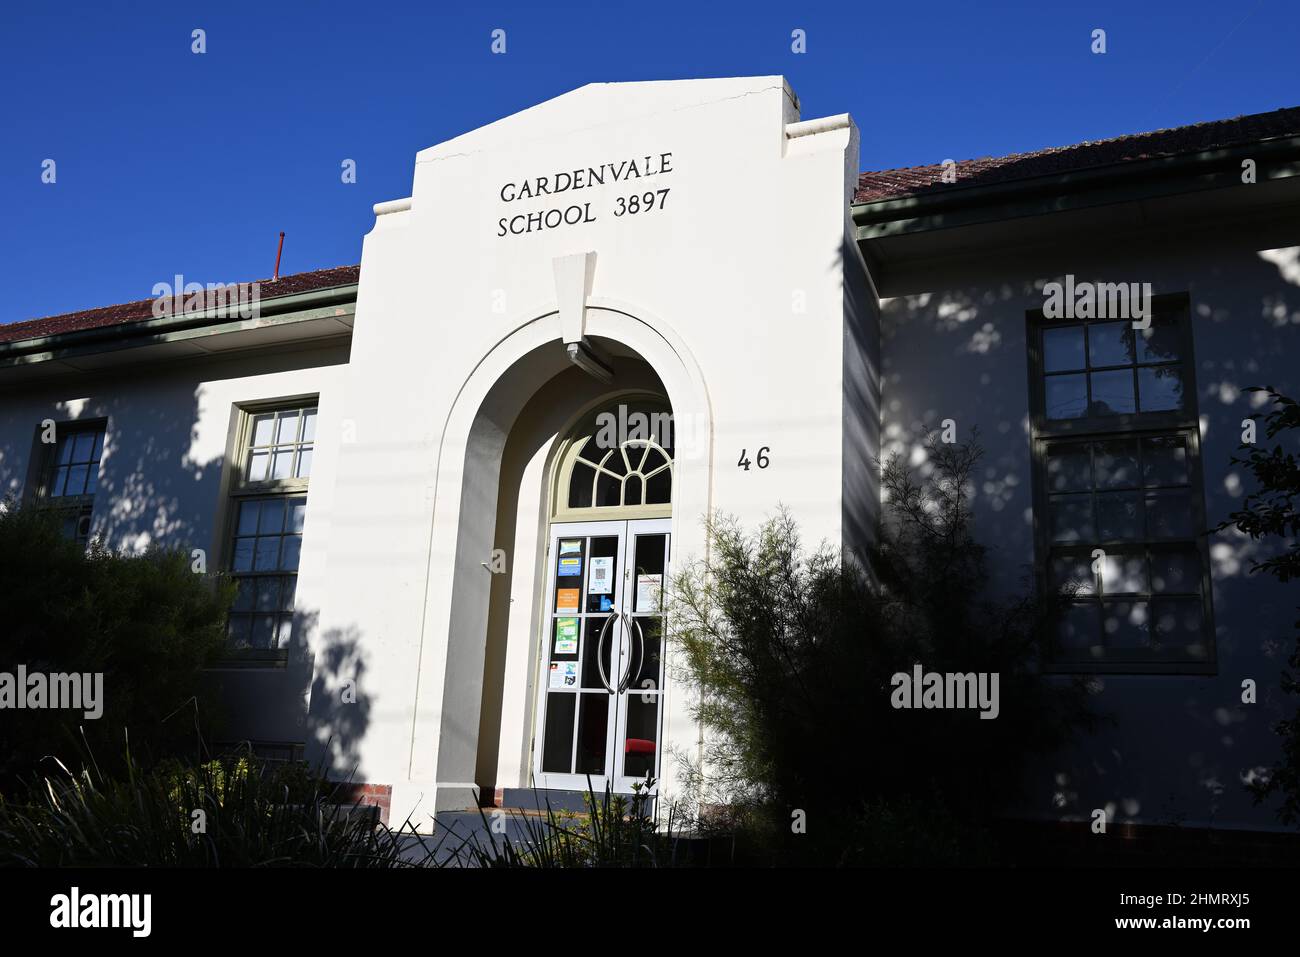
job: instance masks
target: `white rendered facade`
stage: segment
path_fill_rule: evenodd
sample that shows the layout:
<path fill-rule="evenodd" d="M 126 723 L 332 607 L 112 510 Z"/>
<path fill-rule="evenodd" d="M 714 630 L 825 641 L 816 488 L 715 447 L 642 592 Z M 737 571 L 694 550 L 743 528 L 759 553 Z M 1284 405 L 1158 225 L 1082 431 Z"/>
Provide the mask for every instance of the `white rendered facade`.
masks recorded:
<path fill-rule="evenodd" d="M 536 779 L 546 636 L 554 610 L 552 527 L 564 510 L 557 475 L 564 443 L 593 411 L 655 398 L 672 410 L 677 441 L 668 521 L 673 566 L 704 554 L 703 517 L 721 509 L 751 528 L 785 504 L 808 542 L 868 546 L 881 509 L 874 462 L 885 444 L 903 451 L 947 416 L 981 425 L 997 475 L 977 495 L 976 526 L 997 550 L 1002 588 L 1034 559 L 1025 313 L 1041 306 L 1044 279 L 1126 265 L 1123 247 L 1001 252 L 992 232 L 960 250 L 916 246 L 905 260 L 866 259 L 851 208 L 860 168 L 858 127 L 846 116 L 801 123 L 795 96 L 781 77 L 591 85 L 418 153 L 411 198 L 378 205 L 355 289 L 307 294 L 288 325 L 264 323 L 80 358 L 59 353 L 0 370 L 0 491 L 22 495 L 32 482 L 32 432 L 43 419 L 108 421 L 93 528 L 112 545 L 184 544 L 229 561 L 231 474 L 241 409 L 310 397 L 318 410 L 291 641 L 276 666 L 215 670 L 242 738 L 300 743 L 340 774 L 391 787 L 391 818 L 426 826 L 433 810 L 469 807 L 489 789 L 528 788 Z M 1028 814 L 1082 817 L 1108 804 L 1133 820 L 1160 821 L 1161 788 L 1172 788 L 1186 821 L 1267 824 L 1238 792 L 1239 755 L 1265 747 L 1282 702 L 1246 712 L 1234 701 L 1242 673 L 1274 686 L 1279 659 L 1230 628 L 1223 609 L 1266 587 L 1227 570 L 1242 548 L 1226 539 L 1213 568 L 1218 657 L 1198 674 L 1103 677 L 1100 703 L 1125 715 L 1112 746 L 1134 755 L 1109 765 L 1071 757 L 1041 775 Z M 1232 399 L 1202 404 L 1206 513 L 1219 517 L 1232 498 L 1213 469 L 1229 455 L 1237 389 L 1260 377 L 1297 392 L 1295 365 L 1264 359 L 1295 349 L 1300 320 L 1295 269 L 1295 226 L 1271 222 L 1168 246 L 1151 264 L 1163 292 L 1192 295 L 1197 353 L 1216 353 L 1197 385 Z M 669 664 L 659 698 L 658 775 L 665 795 L 681 789 L 680 769 L 669 752 L 699 755 L 700 730 Z M 1150 728 L 1183 713 L 1195 767 L 1174 766 Z M 574 351 L 609 365 L 610 382 L 572 361 Z M 1226 333 L 1226 313 L 1256 338 Z M 739 467 L 762 451 L 766 466 Z"/>

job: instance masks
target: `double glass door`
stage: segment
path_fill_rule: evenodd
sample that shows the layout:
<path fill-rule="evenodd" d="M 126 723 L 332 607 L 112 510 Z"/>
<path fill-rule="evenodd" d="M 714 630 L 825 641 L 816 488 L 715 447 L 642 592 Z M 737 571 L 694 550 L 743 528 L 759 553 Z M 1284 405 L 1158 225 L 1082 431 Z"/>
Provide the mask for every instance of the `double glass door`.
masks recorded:
<path fill-rule="evenodd" d="M 669 519 L 554 524 L 551 528 L 546 561 L 547 590 L 536 732 L 534 738 L 534 778 L 537 787 L 584 791 L 590 785 L 598 795 L 609 785 L 615 792 L 631 792 L 633 783 L 659 778 L 663 695 L 662 591 L 669 569 Z"/>

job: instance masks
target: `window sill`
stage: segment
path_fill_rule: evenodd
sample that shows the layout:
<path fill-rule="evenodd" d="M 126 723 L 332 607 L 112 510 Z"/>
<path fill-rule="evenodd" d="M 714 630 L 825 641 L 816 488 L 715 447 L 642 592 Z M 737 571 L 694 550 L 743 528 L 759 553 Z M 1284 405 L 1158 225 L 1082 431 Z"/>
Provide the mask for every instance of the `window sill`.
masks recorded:
<path fill-rule="evenodd" d="M 246 670 L 283 670 L 287 667 L 288 655 L 287 650 L 270 652 L 257 652 L 235 653 L 219 659 L 212 665 L 204 670 L 213 671 Z"/>
<path fill-rule="evenodd" d="M 1134 676 L 1163 676 L 1174 677 L 1187 676 L 1202 677 L 1218 675 L 1217 663 L 1179 662 L 1072 662 L 1044 664 L 1039 672 L 1046 676 L 1094 675 L 1115 677 Z"/>
<path fill-rule="evenodd" d="M 307 492 L 309 487 L 309 476 L 300 478 L 271 480 L 249 481 L 238 483 L 231 491 L 232 496 L 253 496 L 295 494 Z"/>

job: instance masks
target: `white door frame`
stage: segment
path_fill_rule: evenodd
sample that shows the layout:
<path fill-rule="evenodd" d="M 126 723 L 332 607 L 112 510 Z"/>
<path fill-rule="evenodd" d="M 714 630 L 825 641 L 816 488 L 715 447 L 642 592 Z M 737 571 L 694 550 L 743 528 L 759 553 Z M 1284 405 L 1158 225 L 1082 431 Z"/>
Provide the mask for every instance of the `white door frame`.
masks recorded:
<path fill-rule="evenodd" d="M 645 776 L 623 774 L 628 747 L 629 698 L 636 695 L 642 705 L 655 703 L 652 772 L 657 781 L 663 749 L 663 650 L 652 667 L 645 662 L 647 643 L 643 622 L 649 617 L 658 617 L 658 609 L 637 608 L 637 579 L 633 569 L 637 536 L 662 535 L 666 551 L 670 545 L 671 518 L 555 523 L 549 526 L 542 568 L 546 580 L 538 669 L 532 755 L 533 783 L 537 788 L 603 792 L 608 784 L 614 792 L 627 793 Z M 568 772 L 544 771 L 547 713 L 553 692 L 574 696 Z M 576 667 L 575 691 L 551 687 L 551 667 L 558 619 L 578 618 L 579 648 L 567 663 Z M 582 539 L 580 574 L 573 577 L 579 588 L 578 614 L 565 614 L 557 609 L 557 591 L 567 584 L 558 573 L 560 556 L 559 540 Z M 617 565 L 610 587 L 609 611 L 599 609 L 599 592 L 592 594 L 591 539 L 617 538 Z M 584 705 L 591 710 L 587 716 L 599 715 L 598 694 L 605 698 L 604 754 L 599 773 L 583 771 L 579 754 Z M 608 648 L 608 666 L 604 664 L 601 648 Z M 630 687 L 635 676 L 643 678 L 636 688 Z M 665 555 L 664 579 L 669 574 Z M 556 681 L 566 678 L 557 670 Z"/>
<path fill-rule="evenodd" d="M 631 793 L 634 784 L 645 782 L 648 773 L 653 779 L 652 792 L 657 791 L 663 750 L 664 702 L 664 634 L 662 610 L 662 588 L 670 575 L 671 518 L 628 520 L 624 544 L 624 640 L 621 648 L 614 741 L 613 790 L 620 793 Z M 662 575 L 653 595 L 643 595 L 638 585 L 638 569 L 635 562 L 638 538 L 644 536 L 662 538 L 656 549 L 662 562 Z M 631 732 L 632 712 L 653 705 L 651 723 L 653 730 L 648 741 L 654 747 L 647 771 L 643 757 L 635 759 L 638 773 L 628 773 L 626 764 L 633 753 L 634 742 L 645 746 L 647 739 Z M 636 724 L 643 725 L 645 714 L 640 712 Z M 644 598 L 653 603 L 649 607 L 642 607 Z M 651 655 L 650 649 L 656 642 L 657 650 Z"/>

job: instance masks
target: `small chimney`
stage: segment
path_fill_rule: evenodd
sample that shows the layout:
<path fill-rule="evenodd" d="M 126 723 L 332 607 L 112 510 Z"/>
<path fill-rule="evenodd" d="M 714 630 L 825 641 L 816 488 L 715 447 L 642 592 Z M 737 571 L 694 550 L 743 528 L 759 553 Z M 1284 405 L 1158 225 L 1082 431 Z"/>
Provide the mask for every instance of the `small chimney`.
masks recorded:
<path fill-rule="evenodd" d="M 285 234 L 282 230 L 279 234 L 279 244 L 276 259 L 273 280 L 274 281 L 278 280 L 279 276 L 281 258 L 283 247 Z"/>

